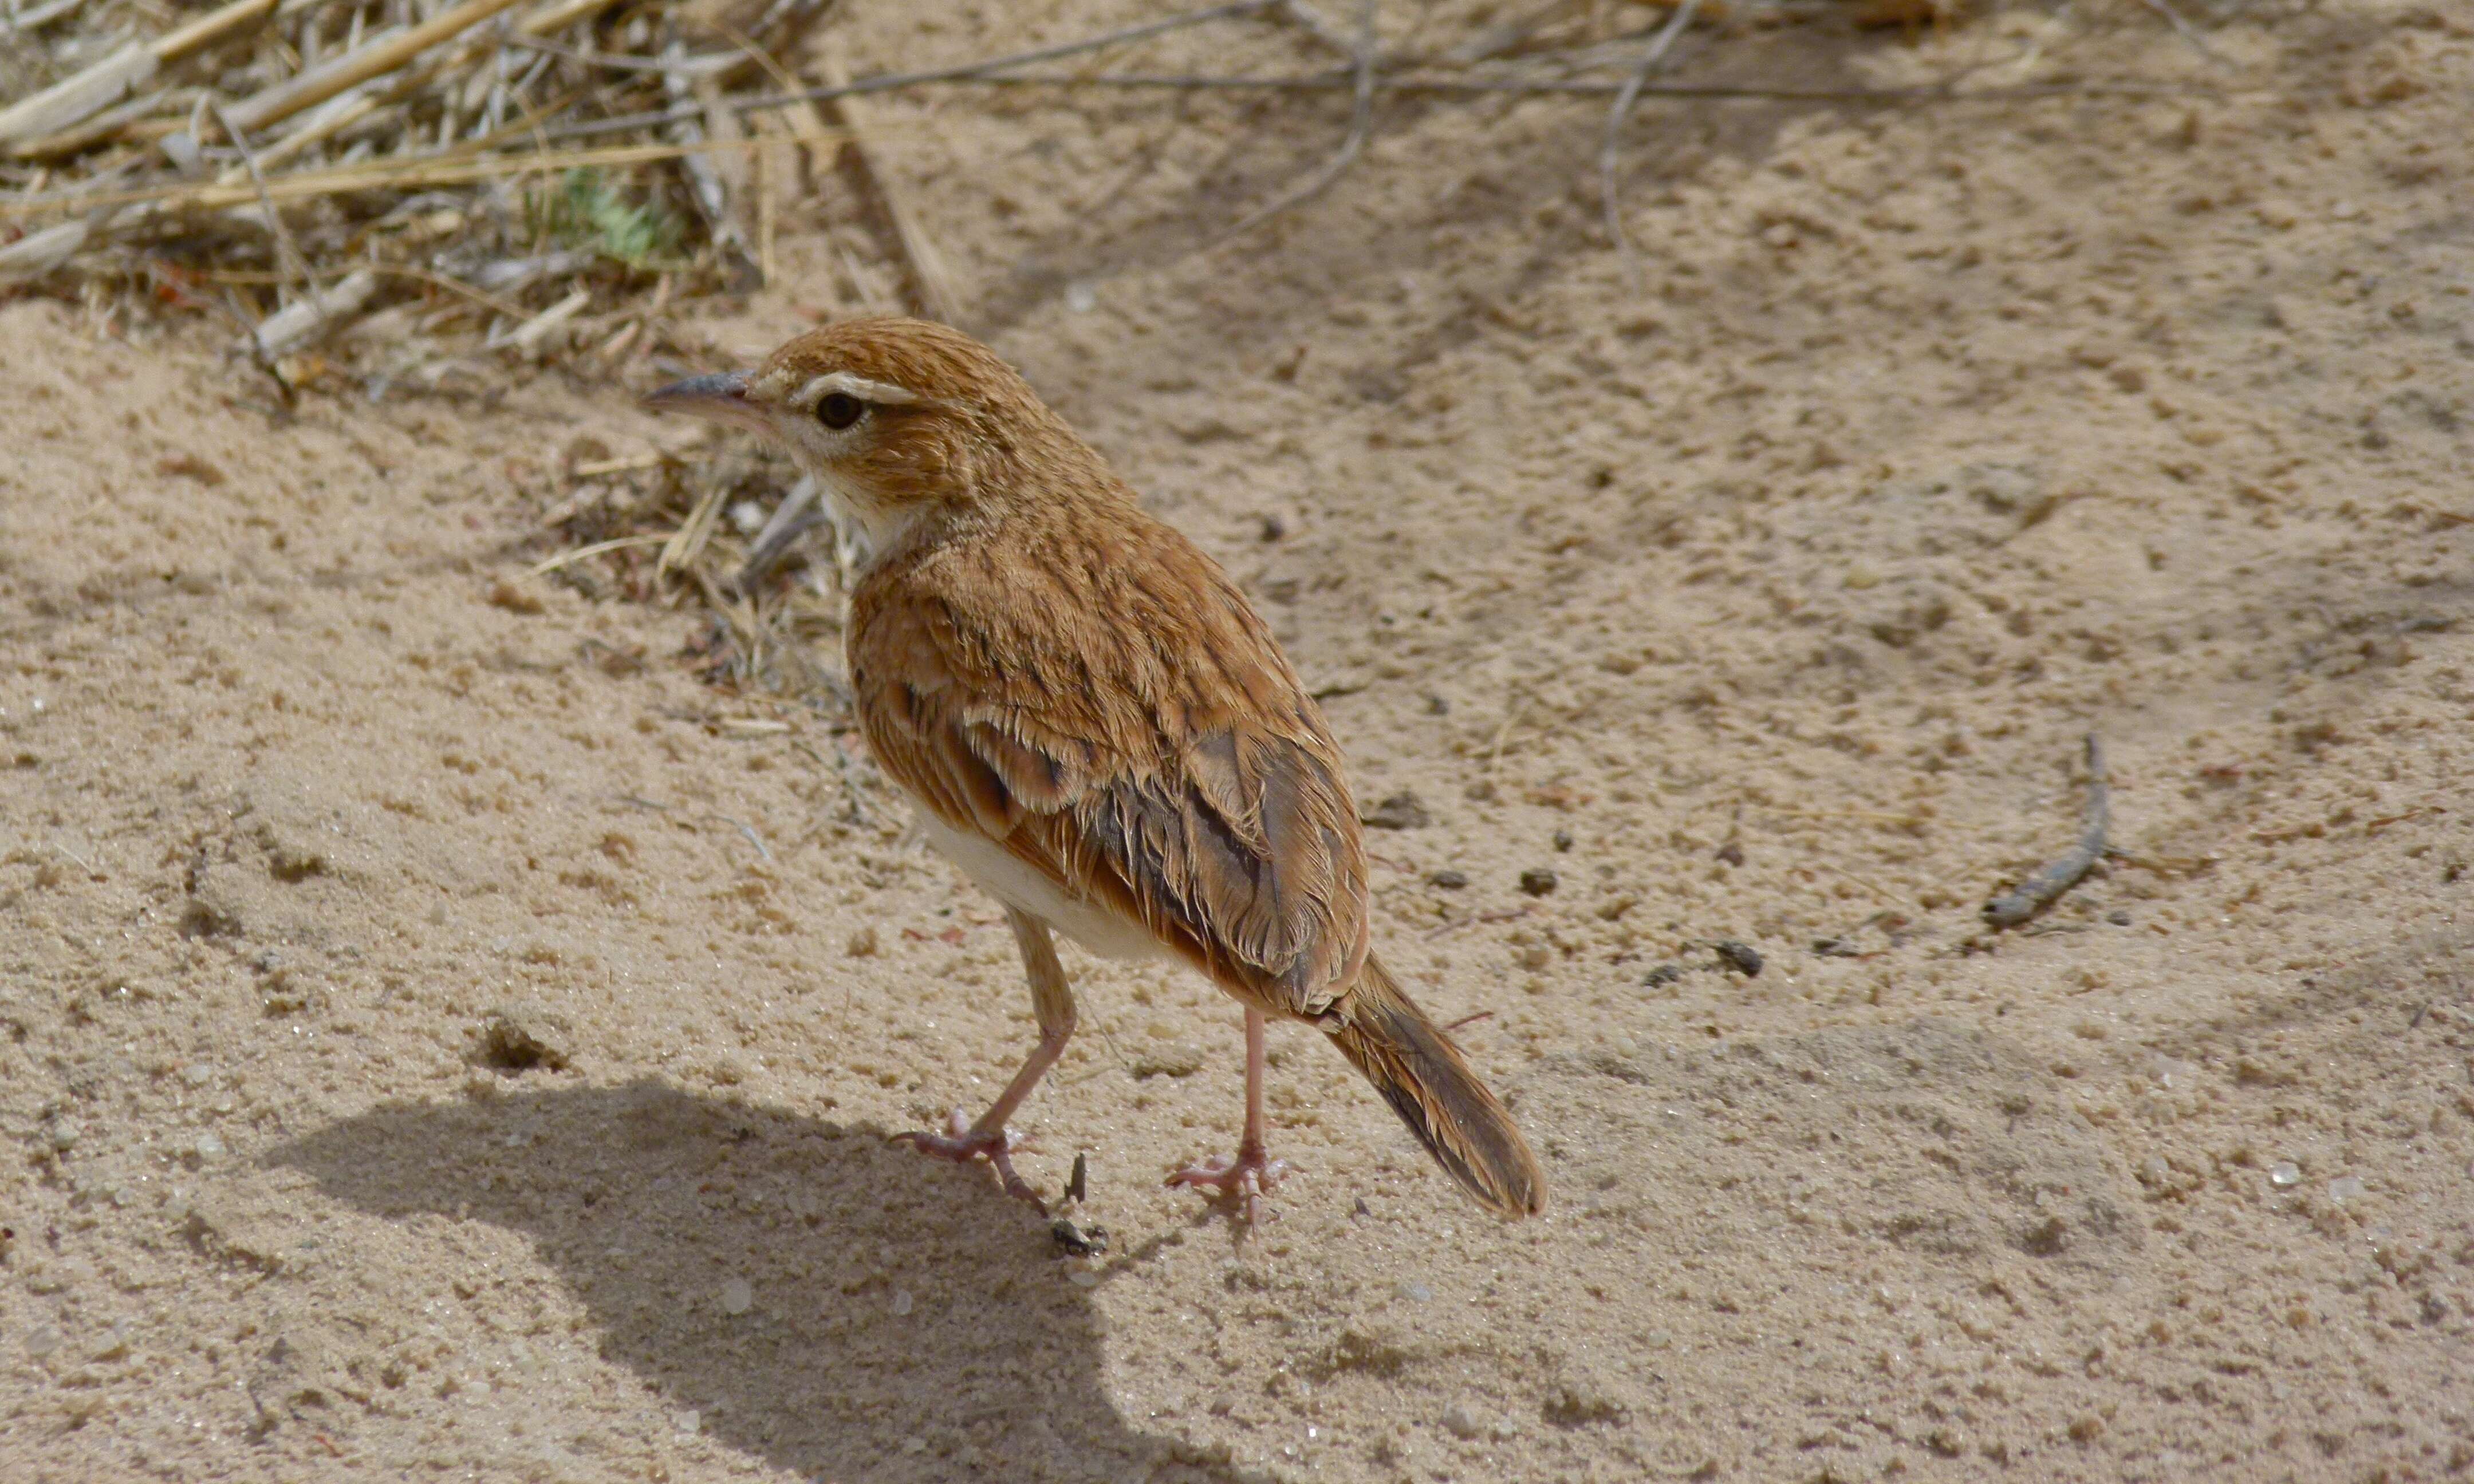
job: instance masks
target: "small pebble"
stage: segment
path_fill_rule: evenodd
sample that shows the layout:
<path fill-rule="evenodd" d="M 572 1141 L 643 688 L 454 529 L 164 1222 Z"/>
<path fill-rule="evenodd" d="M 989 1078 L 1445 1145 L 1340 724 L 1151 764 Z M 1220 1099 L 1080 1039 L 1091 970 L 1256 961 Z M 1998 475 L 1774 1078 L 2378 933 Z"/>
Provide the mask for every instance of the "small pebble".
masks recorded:
<path fill-rule="evenodd" d="M 1086 1289 L 1096 1287 L 1100 1281 L 1100 1274 L 1087 1269 L 1075 1269 L 1069 1273 L 1069 1281 L 1076 1286 Z"/>
<path fill-rule="evenodd" d="M 753 1299 L 752 1286 L 746 1280 L 731 1279 L 724 1283 L 721 1290 L 720 1303 L 724 1312 L 731 1315 L 745 1314 L 752 1305 Z"/>
<path fill-rule="evenodd" d="M 1745 861 L 1745 856 L 1737 844 L 1732 841 L 1724 844 L 1713 852 L 1713 858 L 1732 867 L 1741 867 Z"/>
<path fill-rule="evenodd" d="M 1521 892 L 1533 897 L 1542 897 L 1553 893 L 1558 885 L 1558 876 L 1554 871 L 1544 868 L 1532 868 L 1523 872 L 1518 879 Z"/>
<path fill-rule="evenodd" d="M 1712 945 L 1715 953 L 1727 966 L 1749 977 L 1758 977 L 1763 969 L 1763 957 L 1750 945 L 1734 940 L 1721 940 Z"/>
<path fill-rule="evenodd" d="M 1095 1226 L 1084 1232 L 1068 1219 L 1058 1218 L 1052 1223 L 1051 1231 L 1052 1240 L 1059 1250 L 1070 1256 L 1084 1257 L 1107 1250 L 1108 1236 L 1104 1228 Z"/>
<path fill-rule="evenodd" d="M 202 1161 L 211 1161 L 221 1159 L 227 1152 L 226 1144 L 215 1134 L 208 1132 L 198 1135 L 194 1147 L 198 1158 Z"/>
<path fill-rule="evenodd" d="M 2290 1187 L 2299 1183 L 2302 1174 L 2297 1164 L 2290 1161 L 2274 1163 L 2268 1174 L 2272 1185 L 2281 1187 Z"/>
<path fill-rule="evenodd" d="M 53 1327 L 43 1325 L 27 1333 L 24 1343 L 27 1354 L 36 1357 L 47 1355 L 59 1348 L 61 1342 L 61 1332 Z"/>
<path fill-rule="evenodd" d="M 1395 1284 L 1395 1293 L 1396 1297 L 1410 1302 L 1422 1303 L 1430 1301 L 1433 1297 L 1431 1288 L 1422 1282 L 1414 1281 L 1404 1281 Z"/>
<path fill-rule="evenodd" d="M 2331 1198 L 2341 1202 L 2358 1199 L 2367 1194 L 2365 1183 L 2359 1177 L 2349 1175 L 2335 1179 L 2330 1183 L 2329 1191 Z"/>
<path fill-rule="evenodd" d="M 892 1297 L 891 1309 L 895 1316 L 906 1316 L 912 1311 L 914 1300 L 908 1290 L 896 1289 Z"/>
<path fill-rule="evenodd" d="M 1554 849 L 1559 852 L 1567 852 L 1573 848 L 1574 838 L 1568 829 L 1559 828 L 1552 833 L 1551 840 Z"/>
<path fill-rule="evenodd" d="M 1658 965 L 1649 971 L 1643 982 L 1643 988 L 1655 988 L 1677 982 L 1684 977 L 1685 970 L 1682 965 L 1669 962 Z"/>
<path fill-rule="evenodd" d="M 1486 1430 L 1471 1410 L 1460 1403 L 1454 1403 L 1443 1411 L 1441 1421 L 1443 1426 L 1455 1436 L 1466 1440 L 1479 1437 Z"/>
<path fill-rule="evenodd" d="M 1403 790 L 1387 798 L 1371 809 L 1361 814 L 1361 822 L 1370 827 L 1397 830 L 1423 828 L 1431 823 L 1431 816 L 1414 793 Z"/>
<path fill-rule="evenodd" d="M 2110 924 L 2126 926 L 2130 925 L 2133 920 L 2131 914 L 2126 909 L 2113 909 L 2106 914 L 2106 920 Z"/>
<path fill-rule="evenodd" d="M 1065 292 L 1064 299 L 1067 309 L 1075 313 L 1087 313 L 1095 309 L 1098 301 L 1097 294 L 1089 285 L 1078 283 L 1069 286 Z"/>
<path fill-rule="evenodd" d="M 701 1431 L 702 1419 L 699 1411 L 690 1409 L 677 1413 L 673 1420 L 678 1432 L 688 1435 L 695 1435 Z"/>
<path fill-rule="evenodd" d="M 1433 873 L 1426 878 L 1429 885 L 1440 890 L 1459 890 L 1467 887 L 1469 879 L 1466 874 L 1457 870 L 1443 870 Z"/>

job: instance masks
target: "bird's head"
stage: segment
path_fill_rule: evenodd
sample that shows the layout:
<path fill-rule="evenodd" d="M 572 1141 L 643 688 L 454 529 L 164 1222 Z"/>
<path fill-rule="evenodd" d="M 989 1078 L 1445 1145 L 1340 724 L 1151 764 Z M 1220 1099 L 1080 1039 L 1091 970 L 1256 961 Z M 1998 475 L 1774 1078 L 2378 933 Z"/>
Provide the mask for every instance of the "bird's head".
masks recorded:
<path fill-rule="evenodd" d="M 846 322 L 806 332 L 780 347 L 755 371 L 699 375 L 666 386 L 644 398 L 652 410 L 688 413 L 757 433 L 785 449 L 880 554 L 926 518 L 990 513 L 1027 497 L 1066 494 L 1079 487 L 1112 484 L 1093 454 L 995 351 L 957 329 L 917 319 L 876 319 Z"/>

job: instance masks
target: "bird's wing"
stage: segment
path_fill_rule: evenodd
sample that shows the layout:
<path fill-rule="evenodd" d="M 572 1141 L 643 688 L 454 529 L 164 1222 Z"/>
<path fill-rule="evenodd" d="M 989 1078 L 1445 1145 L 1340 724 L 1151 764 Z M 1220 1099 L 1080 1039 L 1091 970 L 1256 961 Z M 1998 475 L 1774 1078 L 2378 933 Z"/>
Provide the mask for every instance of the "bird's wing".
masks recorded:
<path fill-rule="evenodd" d="M 849 659 L 862 725 L 880 765 L 946 824 L 994 840 L 1074 897 L 1135 922 L 1234 993 L 1273 1012 L 1317 1018 L 1357 976 L 1367 954 L 1366 879 L 1359 823 L 1323 719 L 1260 618 L 1217 565 L 1170 528 L 1140 518 L 1088 539 L 1067 530 L 1036 544 L 1033 562 L 999 559 L 994 543 L 946 544 L 873 571 L 854 597 Z"/>

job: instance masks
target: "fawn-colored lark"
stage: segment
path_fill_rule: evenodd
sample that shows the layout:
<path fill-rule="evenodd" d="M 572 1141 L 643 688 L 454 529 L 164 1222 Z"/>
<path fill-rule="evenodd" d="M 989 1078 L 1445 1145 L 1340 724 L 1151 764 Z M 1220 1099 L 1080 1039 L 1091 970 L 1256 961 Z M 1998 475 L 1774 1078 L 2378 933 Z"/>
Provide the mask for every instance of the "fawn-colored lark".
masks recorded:
<path fill-rule="evenodd" d="M 1004 904 L 1029 977 L 1041 1040 L 1007 1089 L 974 1123 L 956 1111 L 948 1133 L 902 1135 L 923 1152 L 957 1161 L 988 1158 L 1011 1194 L 1040 1204 L 1013 1168 L 1007 1120 L 1063 1051 L 1077 1014 L 1052 928 L 1108 957 L 1171 957 L 1199 970 L 1246 1007 L 1245 1129 L 1237 1152 L 1178 1170 L 1169 1184 L 1211 1186 L 1254 1219 L 1259 1197 L 1283 1171 L 1266 1153 L 1263 1091 L 1267 1017 L 1304 1020 L 1327 1034 L 1451 1176 L 1490 1209 L 1516 1218 L 1542 1209 L 1543 1175 L 1505 1108 L 1370 950 L 1366 867 L 1358 818 L 1326 721 L 1262 619 L 1218 563 L 1146 511 L 1106 464 L 993 351 L 957 329 L 888 318 L 839 323 L 793 338 L 753 372 L 696 376 L 652 394 L 647 404 L 746 428 L 777 443 L 817 482 L 862 548 L 846 654 L 860 721 L 878 762 L 911 797 L 930 842 Z"/>

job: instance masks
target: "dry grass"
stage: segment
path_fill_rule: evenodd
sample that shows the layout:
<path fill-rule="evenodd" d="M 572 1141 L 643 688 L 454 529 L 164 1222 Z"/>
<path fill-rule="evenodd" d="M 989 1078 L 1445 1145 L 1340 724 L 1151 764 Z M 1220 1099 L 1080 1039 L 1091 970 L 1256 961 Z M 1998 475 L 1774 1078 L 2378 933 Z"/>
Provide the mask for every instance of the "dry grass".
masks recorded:
<path fill-rule="evenodd" d="M 494 393 L 521 361 L 593 380 L 639 379 L 704 353 L 676 317 L 696 299 L 742 294 L 770 276 L 783 232 L 819 230 L 818 200 L 864 201 L 873 230 L 836 247 L 855 277 L 851 299 L 953 318 L 958 297 L 931 235 L 864 146 L 885 130 L 861 101 L 868 93 L 933 86 L 1338 94 L 1351 108 L 1345 142 L 1318 170 L 1233 223 L 1231 236 L 1306 201 L 1362 163 L 1386 98 L 1552 93 L 1610 104 L 1598 170 L 1616 243 L 1625 122 L 1643 100 L 1698 108 L 1728 98 L 2000 99 L 1981 62 L 1934 88 L 1799 91 L 1727 81 L 1739 39 L 1787 26 L 1960 25 L 1961 1 L 1756 0 L 1742 4 L 1544 0 L 1510 6 L 1457 0 L 1407 9 L 1242 0 L 1176 12 L 1099 35 L 910 74 L 848 77 L 825 34 L 837 0 L 247 0 L 173 11 L 164 0 L 0 0 L 0 291 L 74 294 L 103 320 L 203 314 L 231 323 L 234 349 L 289 398 L 306 385 L 384 395 Z M 828 563 L 747 562 L 789 471 L 749 454 L 691 471 L 669 463 L 612 460 L 606 452 L 570 455 L 549 529 L 564 545 L 544 577 L 642 599 L 702 603 L 710 617 L 699 658 L 717 682 L 830 706 L 832 679 L 806 657 L 839 626 L 838 572 Z M 1223 76 L 1144 68 L 1159 38 L 1206 26 L 1214 58 L 1241 36 L 1255 56 Z M 2053 90 L 1996 57 L 2011 93 Z M 2161 33 L 2151 0 L 2112 0 Z"/>
<path fill-rule="evenodd" d="M 766 160 L 764 200 L 730 191 L 752 154 L 791 140 L 777 115 L 747 131 L 726 109 L 733 95 L 772 85 L 833 0 L 726 0 L 687 8 L 622 0 L 472 0 L 426 7 L 417 0 L 239 0 L 180 25 L 145 0 L 88 0 L 19 26 L 1 48 L 0 181 L 0 282 L 73 291 L 126 315 L 199 311 L 233 320 L 241 342 L 289 388 L 349 371 L 370 389 L 448 390 L 493 379 L 492 358 L 557 359 L 588 373 L 609 373 L 663 348 L 668 312 L 696 297 L 749 287 L 761 273 L 747 224 L 792 182 L 799 162 Z M 547 131 L 652 114 L 653 122 L 562 146 Z M 805 143 L 820 150 L 839 140 L 811 132 Z"/>

